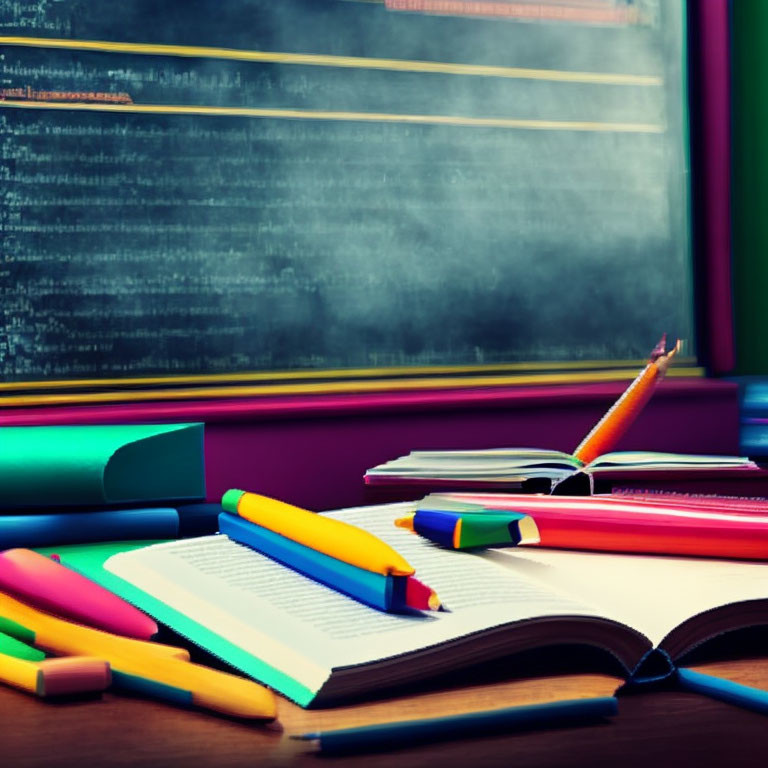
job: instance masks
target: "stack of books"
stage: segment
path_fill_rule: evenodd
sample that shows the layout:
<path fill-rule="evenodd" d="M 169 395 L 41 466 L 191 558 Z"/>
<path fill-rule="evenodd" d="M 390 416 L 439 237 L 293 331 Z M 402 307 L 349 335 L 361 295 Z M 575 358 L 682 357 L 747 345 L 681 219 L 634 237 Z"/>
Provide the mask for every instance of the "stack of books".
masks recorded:
<path fill-rule="evenodd" d="M 203 424 L 0 427 L 0 550 L 17 547 L 36 547 L 108 540 L 163 539 L 214 532 L 220 505 L 205 504 Z"/>

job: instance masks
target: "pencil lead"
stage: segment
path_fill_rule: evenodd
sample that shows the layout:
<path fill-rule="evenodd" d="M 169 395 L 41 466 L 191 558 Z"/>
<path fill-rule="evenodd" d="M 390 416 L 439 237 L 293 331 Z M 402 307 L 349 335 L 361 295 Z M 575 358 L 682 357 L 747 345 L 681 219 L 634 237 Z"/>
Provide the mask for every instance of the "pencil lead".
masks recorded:
<path fill-rule="evenodd" d="M 650 355 L 650 360 L 654 362 L 661 357 L 666 356 L 666 346 L 667 334 L 663 333 L 662 337 L 653 349 Z"/>
<path fill-rule="evenodd" d="M 414 516 L 415 515 L 411 514 L 400 518 L 395 519 L 395 526 L 411 531 L 414 531 Z"/>

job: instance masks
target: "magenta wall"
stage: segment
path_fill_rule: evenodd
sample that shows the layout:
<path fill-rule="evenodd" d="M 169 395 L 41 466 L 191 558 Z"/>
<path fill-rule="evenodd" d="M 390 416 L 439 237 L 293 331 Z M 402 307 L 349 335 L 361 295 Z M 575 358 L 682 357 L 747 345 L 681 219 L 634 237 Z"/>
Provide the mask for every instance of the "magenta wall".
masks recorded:
<path fill-rule="evenodd" d="M 0 425 L 24 424 L 205 421 L 208 497 L 217 500 L 231 486 L 272 495 L 312 509 L 325 509 L 365 503 L 366 497 L 362 477 L 365 469 L 414 449 L 522 446 L 544 447 L 571 451 L 626 387 L 626 381 L 600 384 L 350 395 L 109 406 L 12 409 L 0 412 Z M 672 379 L 662 383 L 637 423 L 632 426 L 618 448 L 732 454 L 738 451 L 738 394 L 736 384 L 721 381 Z"/>

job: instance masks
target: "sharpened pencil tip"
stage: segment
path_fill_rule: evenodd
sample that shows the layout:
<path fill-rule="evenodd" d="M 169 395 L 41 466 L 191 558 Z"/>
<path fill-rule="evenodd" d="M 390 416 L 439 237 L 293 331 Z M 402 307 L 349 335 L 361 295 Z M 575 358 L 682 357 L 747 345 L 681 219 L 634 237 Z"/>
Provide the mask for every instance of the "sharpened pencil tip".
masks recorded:
<path fill-rule="evenodd" d="M 414 529 L 413 519 L 415 518 L 412 514 L 407 516 L 395 519 L 395 526 L 408 530 L 413 531 Z"/>

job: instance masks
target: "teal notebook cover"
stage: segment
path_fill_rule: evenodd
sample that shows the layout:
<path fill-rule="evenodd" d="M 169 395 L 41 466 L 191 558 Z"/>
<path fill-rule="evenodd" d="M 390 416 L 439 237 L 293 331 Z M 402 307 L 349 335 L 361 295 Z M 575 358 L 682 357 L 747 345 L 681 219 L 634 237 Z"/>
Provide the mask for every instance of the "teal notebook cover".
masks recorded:
<path fill-rule="evenodd" d="M 135 541 L 131 542 L 111 542 L 41 548 L 37 551 L 47 555 L 57 553 L 64 564 L 83 574 L 120 596 L 192 642 L 253 679 L 272 688 L 301 706 L 307 707 L 315 697 L 316 693 L 238 646 L 216 634 L 213 627 L 208 627 L 194 621 L 147 593 L 105 570 L 103 566 L 107 559 L 115 554 L 162 542 Z"/>
<path fill-rule="evenodd" d="M 141 503 L 168 500 L 200 500 L 205 498 L 203 424 L 0 427 L 0 507 L 10 508 Z"/>

